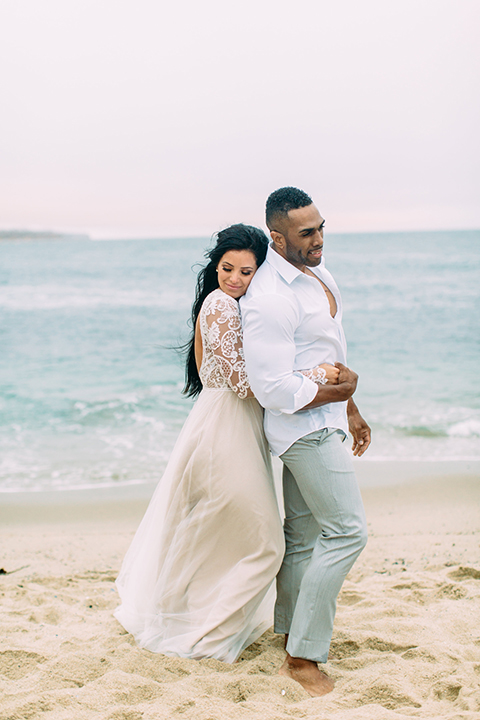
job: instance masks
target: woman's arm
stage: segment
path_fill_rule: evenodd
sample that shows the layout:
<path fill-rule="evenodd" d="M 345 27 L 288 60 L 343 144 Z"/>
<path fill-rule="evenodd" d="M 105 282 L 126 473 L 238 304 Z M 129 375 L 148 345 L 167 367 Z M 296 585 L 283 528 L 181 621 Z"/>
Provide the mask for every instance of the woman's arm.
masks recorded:
<path fill-rule="evenodd" d="M 254 397 L 247 376 L 243 351 L 243 339 L 240 315 L 237 301 L 227 296 L 223 297 L 209 308 L 206 318 L 208 337 L 208 344 L 212 351 L 215 359 L 217 372 L 225 379 L 229 387 L 242 399 Z"/>

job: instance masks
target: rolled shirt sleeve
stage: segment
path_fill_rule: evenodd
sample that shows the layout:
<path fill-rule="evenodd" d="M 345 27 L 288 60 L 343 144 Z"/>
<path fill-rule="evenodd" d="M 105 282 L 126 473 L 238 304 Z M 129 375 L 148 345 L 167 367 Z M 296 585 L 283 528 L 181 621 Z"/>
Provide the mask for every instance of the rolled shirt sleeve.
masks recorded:
<path fill-rule="evenodd" d="M 248 377 L 253 392 L 261 405 L 276 415 L 283 413 L 290 415 L 300 410 L 313 400 L 317 393 L 318 385 L 294 369 L 296 353 L 295 338 L 295 330 L 299 323 L 299 310 L 288 298 L 270 294 L 255 296 L 242 304 L 242 316 L 244 339 L 244 352 Z"/>

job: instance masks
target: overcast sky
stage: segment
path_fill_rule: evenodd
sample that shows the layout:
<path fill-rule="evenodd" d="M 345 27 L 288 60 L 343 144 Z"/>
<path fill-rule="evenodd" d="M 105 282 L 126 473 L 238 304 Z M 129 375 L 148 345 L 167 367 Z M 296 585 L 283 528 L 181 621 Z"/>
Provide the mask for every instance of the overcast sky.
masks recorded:
<path fill-rule="evenodd" d="M 480 228 L 480 79 L 480 0 L 249 0 L 0 0 L 0 227 L 62 228 L 92 231 L 98 237 L 207 234 L 238 220 L 262 226 L 266 195 L 281 185 L 297 185 L 313 196 L 331 231 Z"/>

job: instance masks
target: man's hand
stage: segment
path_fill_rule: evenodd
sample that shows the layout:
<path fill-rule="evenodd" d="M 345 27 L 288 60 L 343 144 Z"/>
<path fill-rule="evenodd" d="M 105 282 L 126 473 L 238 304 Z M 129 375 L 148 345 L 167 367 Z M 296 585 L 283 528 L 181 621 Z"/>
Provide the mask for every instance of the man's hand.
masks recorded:
<path fill-rule="evenodd" d="M 357 385 L 358 377 L 356 373 L 340 363 L 335 363 L 335 367 L 339 369 L 337 384 L 333 384 L 319 385 L 315 398 L 300 410 L 304 410 L 319 407 L 334 402 L 343 402 L 349 400 L 354 393 Z"/>
<path fill-rule="evenodd" d="M 358 375 L 354 371 L 340 363 L 336 361 L 335 365 L 339 370 L 339 374 L 337 380 L 337 384 L 343 386 L 348 394 L 346 395 L 345 400 L 351 397 L 354 393 L 356 389 L 358 380 Z"/>
<path fill-rule="evenodd" d="M 349 425 L 349 430 L 353 439 L 352 449 L 354 455 L 359 457 L 364 454 L 371 442 L 371 429 L 361 415 L 351 397 L 347 405 L 347 413 Z"/>

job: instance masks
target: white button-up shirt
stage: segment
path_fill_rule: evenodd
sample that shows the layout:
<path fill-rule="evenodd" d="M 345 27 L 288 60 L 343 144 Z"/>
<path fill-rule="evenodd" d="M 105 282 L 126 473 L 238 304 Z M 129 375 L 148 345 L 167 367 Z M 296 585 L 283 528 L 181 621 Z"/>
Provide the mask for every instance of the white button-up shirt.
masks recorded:
<path fill-rule="evenodd" d="M 328 299 L 322 285 L 314 278 L 300 271 L 269 247 L 266 259 L 254 276 L 246 294 L 240 299 L 247 373 L 253 392 L 265 410 L 265 432 L 273 454 L 280 455 L 301 437 L 325 427 L 342 429 L 346 433 L 348 429 L 346 402 L 331 403 L 313 409 L 301 410 L 316 397 L 318 385 L 298 372 L 323 363 L 346 362 L 346 342 L 341 324 L 342 306 L 339 290 L 332 276 L 324 267 L 323 258 L 320 265 L 310 269 L 332 291 L 337 307 L 336 316 L 332 318 Z"/>

